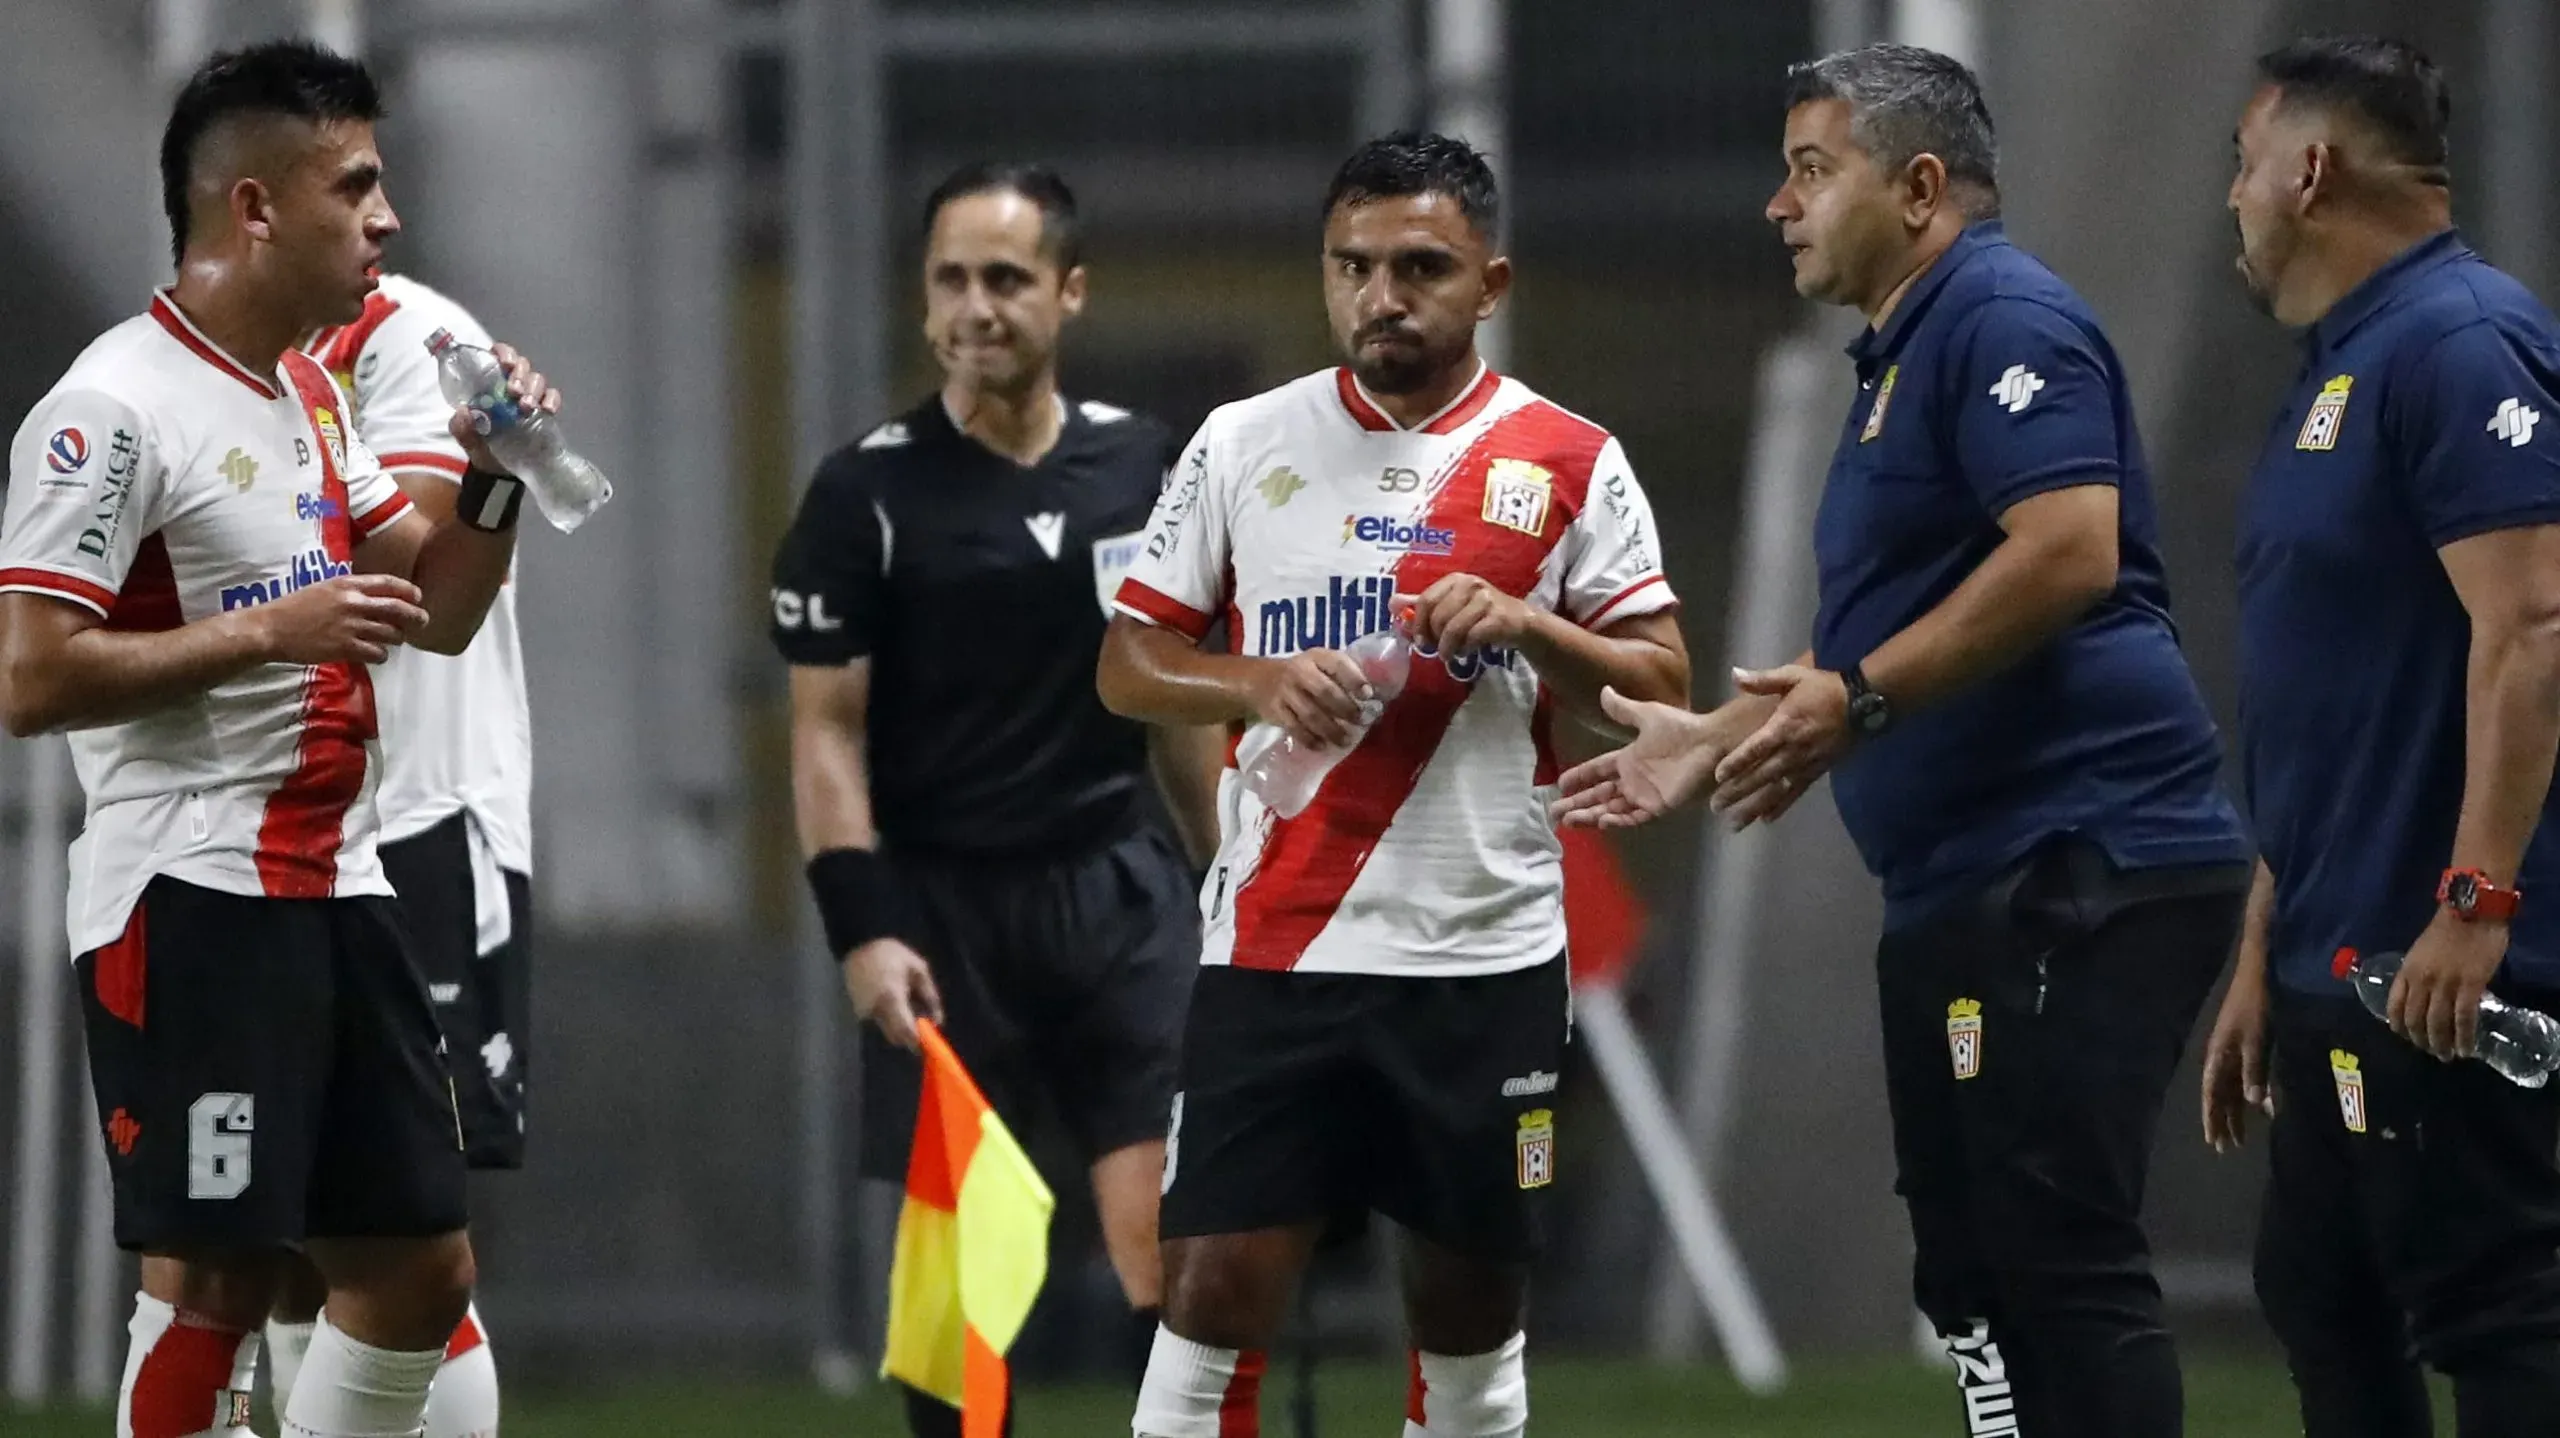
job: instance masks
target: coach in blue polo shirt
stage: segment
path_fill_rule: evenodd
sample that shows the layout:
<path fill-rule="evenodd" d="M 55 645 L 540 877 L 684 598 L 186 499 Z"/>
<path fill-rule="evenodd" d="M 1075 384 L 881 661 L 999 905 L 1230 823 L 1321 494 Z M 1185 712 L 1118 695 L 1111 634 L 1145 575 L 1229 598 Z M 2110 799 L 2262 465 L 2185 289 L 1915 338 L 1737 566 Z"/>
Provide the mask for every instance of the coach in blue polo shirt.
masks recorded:
<path fill-rule="evenodd" d="M 2148 476 L 2121 367 L 2087 305 L 2001 230 L 1991 122 L 1973 75 L 1947 56 L 1882 45 L 1795 67 L 1785 137 L 1788 177 L 1769 207 L 1805 296 L 1861 309 L 1871 323 L 1851 350 L 1862 390 L 1842 429 L 1815 529 L 1820 604 L 1811 652 L 1792 666 L 1742 677 L 1745 696 L 1706 716 L 1617 702 L 1635 743 L 1568 775 L 1558 814 L 1567 822 L 1638 823 L 1703 790 L 1738 823 L 1775 817 L 1827 769 L 1843 821 L 1887 892 L 1878 978 L 1899 1179 L 1915 1232 L 1917 1301 L 1956 1352 L 1965 1401 L 1949 1430 L 2079 1438 L 2170 1438 L 2182 1431 L 2182 1384 L 2138 1216 L 2158 1115 L 2179 1054 L 2236 934 L 2248 872 L 2239 823 L 2218 788 L 2219 746 L 2169 620 Z"/>
<path fill-rule="evenodd" d="M 2433 1432 L 2417 1356 L 2451 1375 L 2462 1438 L 2551 1438 L 2560 1419 L 2560 1088 L 2522 1089 L 2468 1058 L 2483 989 L 2560 1014 L 2560 826 L 2547 822 L 2560 720 L 2560 337 L 2542 303 L 2467 248 L 2451 227 L 2445 80 L 2425 56 L 2397 42 L 2303 41 L 2267 55 L 2238 133 L 2240 171 L 2230 190 L 2249 289 L 2281 323 L 2304 328 L 2304 365 L 2251 478 L 2241 517 L 2242 760 L 2262 858 L 2237 976 L 2208 1050 L 2204 1121 L 2217 1147 L 2238 1142 L 2245 1108 L 2273 1103 L 2271 1174 L 2259 1239 L 2257 1290 L 2289 1356 L 2310 1438 L 2420 1438 Z M 2331 972 L 2338 950 L 2407 953 L 2383 1027 Z"/>

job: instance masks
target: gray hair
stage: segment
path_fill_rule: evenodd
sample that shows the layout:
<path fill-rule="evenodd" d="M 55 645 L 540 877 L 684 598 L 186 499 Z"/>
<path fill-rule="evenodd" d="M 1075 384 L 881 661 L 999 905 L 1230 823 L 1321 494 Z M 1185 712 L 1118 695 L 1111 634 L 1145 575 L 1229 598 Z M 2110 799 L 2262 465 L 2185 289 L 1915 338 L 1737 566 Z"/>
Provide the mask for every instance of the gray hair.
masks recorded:
<path fill-rule="evenodd" d="M 1820 100 L 1839 100 L 1850 106 L 1853 139 L 1889 172 L 1898 172 L 1922 153 L 1938 156 L 1953 184 L 1981 192 L 1967 210 L 1980 215 L 1997 211 L 1997 144 L 1994 125 L 1975 74 L 1959 61 L 1938 52 L 1908 45 L 1876 44 L 1789 66 L 1787 109 Z"/>

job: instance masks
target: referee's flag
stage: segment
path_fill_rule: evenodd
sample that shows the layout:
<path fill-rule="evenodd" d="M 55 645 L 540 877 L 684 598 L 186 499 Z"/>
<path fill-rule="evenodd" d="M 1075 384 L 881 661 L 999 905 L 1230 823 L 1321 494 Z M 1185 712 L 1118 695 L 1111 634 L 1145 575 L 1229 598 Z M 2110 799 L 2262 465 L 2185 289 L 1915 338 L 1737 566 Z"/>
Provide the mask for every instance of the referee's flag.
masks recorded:
<path fill-rule="evenodd" d="M 998 1438 L 1009 1399 L 1005 1355 L 1025 1321 L 1045 1277 L 1047 1233 L 1054 1197 L 933 1024 L 919 1019 L 925 1075 L 893 1263 L 883 1373 L 961 1409 L 964 1438 Z"/>

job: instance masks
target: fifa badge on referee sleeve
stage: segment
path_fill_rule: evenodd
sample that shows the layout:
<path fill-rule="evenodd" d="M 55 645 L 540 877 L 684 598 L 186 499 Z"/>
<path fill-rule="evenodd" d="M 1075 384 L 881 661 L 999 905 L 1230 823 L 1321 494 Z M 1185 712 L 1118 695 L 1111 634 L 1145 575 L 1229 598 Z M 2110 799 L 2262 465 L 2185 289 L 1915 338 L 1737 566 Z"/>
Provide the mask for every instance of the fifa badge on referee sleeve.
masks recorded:
<path fill-rule="evenodd" d="M 2339 375 L 2326 381 L 2307 414 L 2296 443 L 2296 450 L 2322 452 L 2334 450 L 2341 428 L 2353 381 L 2353 375 Z"/>
<path fill-rule="evenodd" d="M 2350 1133 L 2363 1134 L 2368 1131 L 2368 1114 L 2365 1085 L 2358 1057 L 2342 1050 L 2332 1049 L 2329 1056 L 2344 1126 Z"/>
<path fill-rule="evenodd" d="M 1524 1190 L 1546 1187 L 1552 1183 L 1554 1167 L 1554 1128 L 1552 1110 L 1538 1109 L 1523 1113 L 1518 1120 L 1517 1138 L 1518 1184 Z"/>
<path fill-rule="evenodd" d="M 1954 1077 L 1959 1081 L 1972 1079 L 1980 1073 L 1983 1032 L 1982 1007 L 1978 1000 L 1960 998 L 1948 1005 L 1947 1036 Z"/>

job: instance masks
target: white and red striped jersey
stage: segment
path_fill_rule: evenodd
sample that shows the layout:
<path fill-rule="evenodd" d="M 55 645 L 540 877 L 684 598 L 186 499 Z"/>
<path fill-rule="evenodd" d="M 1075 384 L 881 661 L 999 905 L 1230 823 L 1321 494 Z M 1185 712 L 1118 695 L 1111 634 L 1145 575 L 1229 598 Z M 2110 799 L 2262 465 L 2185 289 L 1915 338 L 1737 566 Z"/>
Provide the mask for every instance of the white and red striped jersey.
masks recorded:
<path fill-rule="evenodd" d="M 407 839 L 462 811 L 498 866 L 529 874 L 532 856 L 530 719 L 516 605 L 517 585 L 511 572 L 470 645 L 456 657 L 403 647 L 374 669 L 382 719 L 384 770 L 378 801 L 383 842 Z M 467 461 L 447 429 L 453 407 L 443 398 L 426 340 L 441 327 L 466 344 L 490 346 L 488 333 L 464 307 L 413 279 L 386 274 L 356 323 L 323 335 L 311 347 L 352 399 L 358 436 L 394 476 L 426 476 L 458 486 Z M 504 923 L 504 894 L 499 891 L 491 917 Z"/>
<path fill-rule="evenodd" d="M 268 601 L 352 570 L 356 544 L 411 506 L 345 422 L 346 403 L 329 375 L 307 355 L 290 351 L 265 375 L 246 368 L 209 341 L 163 292 L 147 311 L 98 338 L 30 414 L 12 444 L 7 512 L 0 520 L 0 591 L 34 592 L 91 610 L 116 630 L 167 630 Z M 88 814 L 70 857 L 68 925 L 73 953 L 94 949 L 119 935 L 143 887 L 157 873 L 233 894 L 304 898 L 390 893 L 376 857 L 373 798 L 379 774 L 375 691 L 364 665 L 263 665 L 149 716 L 69 735 Z"/>
<path fill-rule="evenodd" d="M 1235 651 L 1267 658 L 1344 645 L 1388 623 L 1391 594 L 1419 594 L 1446 575 L 1464 572 L 1592 628 L 1674 606 L 1661 570 L 1649 507 L 1615 438 L 1515 381 L 1486 372 L 1444 412 L 1407 430 L 1389 419 L 1345 369 L 1312 375 L 1212 413 L 1171 475 L 1117 608 L 1198 639 L 1222 612 Z M 1524 968 L 1558 956 L 1565 946 L 1559 842 L 1545 814 L 1557 779 L 1548 696 L 1521 655 L 1497 650 L 1463 660 L 1417 659 L 1408 683 L 1297 818 L 1283 821 L 1245 792 L 1232 766 L 1221 780 L 1221 850 L 1202 895 L 1205 963 L 1324 972 L 1458 976 Z"/>

